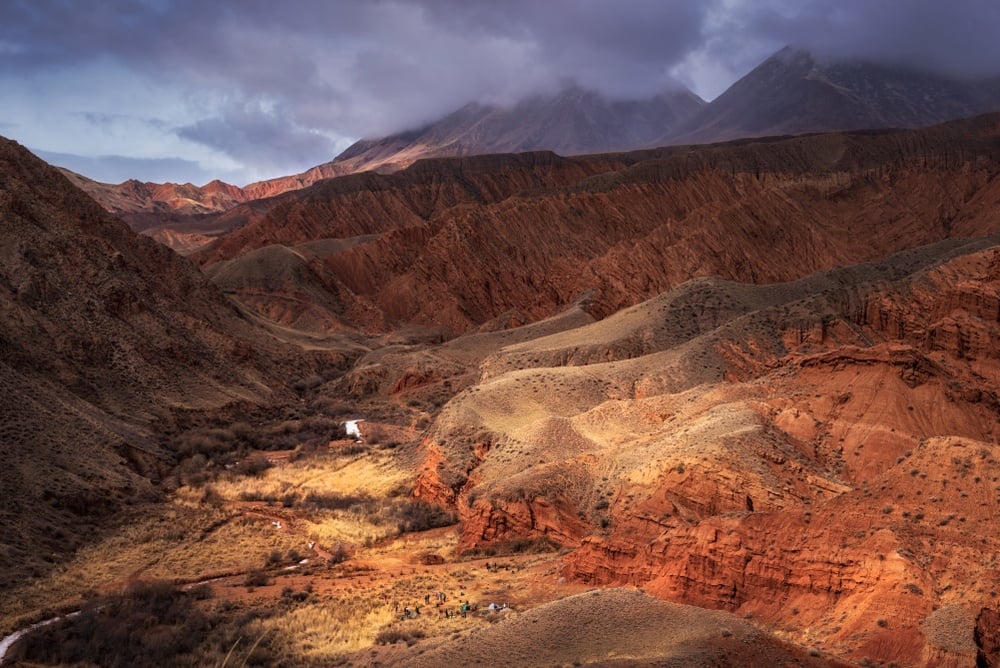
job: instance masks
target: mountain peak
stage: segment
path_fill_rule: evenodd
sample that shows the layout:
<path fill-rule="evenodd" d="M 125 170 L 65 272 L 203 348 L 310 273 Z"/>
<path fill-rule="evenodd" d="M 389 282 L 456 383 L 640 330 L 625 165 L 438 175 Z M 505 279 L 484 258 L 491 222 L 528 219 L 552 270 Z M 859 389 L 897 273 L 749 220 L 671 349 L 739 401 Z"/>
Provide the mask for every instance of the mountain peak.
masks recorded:
<path fill-rule="evenodd" d="M 703 106 L 704 101 L 687 89 L 668 90 L 642 99 L 628 100 L 611 99 L 575 83 L 570 83 L 556 92 L 536 94 L 509 106 L 489 105 L 473 102 L 424 127 L 375 140 L 362 140 L 351 146 L 333 161 L 355 172 L 366 169 L 390 171 L 407 166 L 420 158 L 549 150 L 564 155 L 630 150 L 645 147 Z"/>
<path fill-rule="evenodd" d="M 931 72 L 873 62 L 859 58 L 818 55 L 799 46 L 789 45 L 779 50 L 664 138 L 661 142 L 674 144 L 714 142 L 746 137 L 891 127 L 914 128 L 993 111 L 1000 110 L 1000 86 L 996 80 L 962 81 Z"/>

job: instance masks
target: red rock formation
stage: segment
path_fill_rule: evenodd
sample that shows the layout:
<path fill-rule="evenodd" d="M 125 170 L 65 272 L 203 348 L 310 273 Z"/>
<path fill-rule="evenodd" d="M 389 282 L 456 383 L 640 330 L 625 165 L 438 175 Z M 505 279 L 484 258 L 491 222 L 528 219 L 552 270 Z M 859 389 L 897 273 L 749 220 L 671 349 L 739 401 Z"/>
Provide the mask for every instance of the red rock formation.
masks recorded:
<path fill-rule="evenodd" d="M 705 279 L 576 331 L 509 347 L 486 361 L 484 380 L 446 406 L 424 442 L 425 459 L 416 495 L 455 505 L 463 521 L 463 549 L 493 549 L 544 539 L 574 549 L 565 559 L 565 575 L 596 585 L 629 584 L 668 599 L 748 614 L 798 639 L 845 656 L 911 665 L 967 666 L 971 656 L 967 643 L 950 640 L 973 635 L 964 615 L 932 614 L 938 606 L 986 607 L 1000 590 L 994 559 L 1000 466 L 998 414 L 1000 253 L 990 240 L 946 242 L 867 265 L 815 275 L 791 284 L 751 287 Z"/>
<path fill-rule="evenodd" d="M 976 618 L 974 638 L 978 649 L 976 664 L 978 668 L 993 668 L 1000 665 L 1000 612 L 992 608 L 982 608 Z"/>
<path fill-rule="evenodd" d="M 598 162 L 591 158 L 560 159 L 550 155 L 429 161 L 390 176 L 366 174 L 336 180 L 276 199 L 269 210 L 246 215 L 247 224 L 198 256 L 203 263 L 216 262 L 270 244 L 296 245 L 310 240 L 374 234 L 377 238 L 325 258 L 326 270 L 344 289 L 383 313 L 386 323 L 436 324 L 467 332 L 507 311 L 519 310 L 534 320 L 556 313 L 583 294 L 593 294 L 592 311 L 600 317 L 652 296 L 695 276 L 714 276 L 758 283 L 791 280 L 817 270 L 881 259 L 885 254 L 947 238 L 985 234 L 1000 226 L 995 116 L 918 131 L 828 135 L 609 156 Z M 774 262 L 775 257 L 795 258 L 795 262 Z"/>

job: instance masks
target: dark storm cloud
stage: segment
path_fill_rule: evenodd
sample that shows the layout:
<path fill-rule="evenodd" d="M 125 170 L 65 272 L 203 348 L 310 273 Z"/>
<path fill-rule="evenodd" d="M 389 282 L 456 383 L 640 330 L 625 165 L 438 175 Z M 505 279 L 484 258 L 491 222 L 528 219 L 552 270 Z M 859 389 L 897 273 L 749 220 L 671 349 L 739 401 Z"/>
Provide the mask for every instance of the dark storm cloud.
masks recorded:
<path fill-rule="evenodd" d="M 346 134 L 361 135 L 392 131 L 433 118 L 473 99 L 507 102 L 572 81 L 620 97 L 652 94 L 671 84 L 668 68 L 697 43 L 706 4 L 687 0 L 638 1 L 615 3 L 571 0 L 492 2 L 479 1 L 405 0 L 386 2 L 303 0 L 294 4 L 257 1 L 209 2 L 186 0 L 82 3 L 56 0 L 37 0 L 0 6 L 0 41 L 11 56 L 1 68 L 67 67 L 84 60 L 110 58 L 163 80 L 201 87 L 198 94 L 210 94 L 213 88 L 249 103 L 260 97 L 279 101 L 289 120 Z"/>
<path fill-rule="evenodd" d="M 438 26 L 463 34 L 476 35 L 486 38 L 502 36 L 529 49 L 538 62 L 560 80 L 571 80 L 616 96 L 640 96 L 658 92 L 673 84 L 667 70 L 701 42 L 701 28 L 711 2 L 645 0 L 627 3 L 616 3 L 592 0 L 552 0 L 545 2 L 514 0 L 507 2 L 463 2 L 459 0 L 428 0 L 425 5 L 429 15 Z"/>
<path fill-rule="evenodd" d="M 955 77 L 974 78 L 1000 74 L 1000 3 L 995 0 L 854 0 L 839 0 L 835 2 L 795 2 L 787 0 L 760 0 L 735 4 L 724 20 L 724 33 L 747 36 L 748 41 L 757 41 L 765 51 L 786 44 L 802 46 L 822 55 L 837 59 L 852 58 L 929 70 Z M 720 54 L 728 49 L 719 44 Z"/>
<path fill-rule="evenodd" d="M 241 106 L 227 111 L 222 116 L 205 119 L 176 130 L 179 136 L 218 150 L 240 161 L 257 161 L 276 171 L 291 170 L 303 164 L 312 165 L 329 160 L 334 150 L 334 141 L 314 131 L 301 129 L 289 123 L 283 114 L 268 111 L 264 109 Z"/>
<path fill-rule="evenodd" d="M 596 0 L 295 0 L 279 3 L 270 0 L 7 0 L 0 2 L 0 109 L 13 108 L 19 100 L 4 99 L 4 81 L 49 81 L 48 88 L 31 92 L 38 100 L 60 105 L 61 83 L 86 70 L 98 92 L 86 111 L 111 140 L 124 126 L 116 108 L 104 108 L 99 97 L 127 79 L 141 81 L 160 94 L 143 111 L 141 98 L 126 112 L 179 144 L 197 145 L 188 155 L 202 161 L 210 149 L 233 169 L 243 164 L 248 178 L 277 170 L 298 170 L 328 159 L 351 139 L 385 134 L 423 124 L 474 100 L 506 103 L 573 82 L 615 97 L 644 97 L 681 81 L 709 99 L 785 44 L 799 45 L 832 57 L 858 57 L 970 76 L 994 74 L 1000 66 L 1000 2 L 989 0 Z M 30 111 L 0 119 L 23 127 Z M 84 95 L 76 81 L 74 104 Z"/>

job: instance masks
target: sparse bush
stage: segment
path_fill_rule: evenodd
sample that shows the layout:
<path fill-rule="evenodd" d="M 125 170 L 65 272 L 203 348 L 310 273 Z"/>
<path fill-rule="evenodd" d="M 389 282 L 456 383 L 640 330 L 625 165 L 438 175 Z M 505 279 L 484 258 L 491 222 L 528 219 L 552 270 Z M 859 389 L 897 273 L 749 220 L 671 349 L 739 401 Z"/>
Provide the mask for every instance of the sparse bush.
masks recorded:
<path fill-rule="evenodd" d="M 316 373 L 307 377 L 298 380 L 293 383 L 292 386 L 297 392 L 301 394 L 314 389 L 323 384 L 324 379 Z"/>
<path fill-rule="evenodd" d="M 336 452 L 341 455 L 352 455 L 364 453 L 369 451 L 369 447 L 365 443 L 359 442 L 352 442 L 348 444 L 338 447 Z"/>
<path fill-rule="evenodd" d="M 270 585 L 270 580 L 266 572 L 259 570 L 253 570 L 247 574 L 244 581 L 244 585 L 248 587 L 260 587 Z M 280 559 L 280 552 L 279 554 L 279 561 Z"/>
<path fill-rule="evenodd" d="M 225 501 L 223 497 L 213 485 L 206 486 L 202 495 L 201 502 L 202 504 L 214 507 L 220 507 L 224 505 Z"/>
<path fill-rule="evenodd" d="M 400 533 L 417 532 L 450 525 L 457 523 L 457 516 L 455 512 L 441 506 L 417 499 L 405 501 L 396 505 L 394 513 L 397 519 L 397 526 Z"/>
<path fill-rule="evenodd" d="M 221 641 L 232 643 L 230 636 L 239 637 L 242 629 L 224 629 L 192 603 L 210 596 L 210 588 L 196 588 L 186 593 L 163 581 L 132 583 L 119 595 L 92 597 L 78 615 L 66 618 L 31 634 L 15 647 L 7 658 L 35 665 L 97 665 L 118 667 L 148 665 L 220 665 L 226 649 L 213 643 Z M 260 643 L 265 655 L 271 659 L 266 643 Z"/>
<path fill-rule="evenodd" d="M 338 564 L 343 562 L 350 558 L 351 554 L 347 546 L 343 543 L 338 543 L 330 552 L 331 556 L 329 561 L 333 564 Z"/>
<path fill-rule="evenodd" d="M 388 628 L 381 631 L 375 636 L 375 643 L 381 645 L 394 644 L 398 642 L 404 642 L 411 646 L 417 640 L 425 637 L 425 633 L 419 629 L 412 629 Z"/>
<path fill-rule="evenodd" d="M 362 506 L 368 508 L 370 512 L 374 512 L 374 508 L 377 504 L 373 498 L 367 494 L 349 495 L 344 495 L 334 492 L 311 492 L 303 498 L 302 503 L 305 507 L 312 509 L 337 510 L 346 510 L 354 506 Z"/>
<path fill-rule="evenodd" d="M 388 439 L 388 433 L 383 425 L 376 423 L 365 423 L 363 434 L 366 442 L 373 445 L 380 445 Z"/>
<path fill-rule="evenodd" d="M 175 474 L 179 483 L 185 485 L 197 488 L 201 486 L 212 478 L 208 470 L 209 464 L 207 457 L 200 452 L 182 460 L 175 469 Z"/>
<path fill-rule="evenodd" d="M 236 464 L 233 469 L 237 474 L 245 476 L 260 477 L 272 465 L 265 455 L 258 452 L 243 459 Z"/>
<path fill-rule="evenodd" d="M 309 406 L 311 410 L 324 414 L 331 417 L 339 417 L 351 414 L 355 409 L 354 405 L 342 399 L 326 396 L 318 396 L 310 402 Z"/>

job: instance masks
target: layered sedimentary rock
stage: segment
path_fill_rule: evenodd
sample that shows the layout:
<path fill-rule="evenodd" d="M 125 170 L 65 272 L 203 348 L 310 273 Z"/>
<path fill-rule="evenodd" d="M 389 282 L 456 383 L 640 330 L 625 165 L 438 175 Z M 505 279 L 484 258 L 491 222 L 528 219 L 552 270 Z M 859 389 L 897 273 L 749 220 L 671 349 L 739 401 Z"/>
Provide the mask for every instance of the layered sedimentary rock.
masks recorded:
<path fill-rule="evenodd" d="M 461 515 L 464 549 L 516 549 L 550 542 L 573 550 L 565 558 L 565 575 L 598 585 L 632 584 L 664 598 L 754 615 L 798 638 L 842 654 L 919 665 L 967 665 L 975 658 L 972 618 L 1000 592 L 993 560 L 1000 474 L 999 423 L 1000 252 L 991 240 L 947 242 L 868 264 L 812 276 L 794 283 L 755 287 L 714 280 L 695 281 L 595 324 L 506 347 L 481 363 L 482 380 L 447 404 L 423 443 L 424 461 L 416 495 L 455 506 Z M 957 614 L 936 614 L 937 607 L 959 606 Z"/>
<path fill-rule="evenodd" d="M 984 117 L 919 131 L 827 135 L 569 159 L 546 154 L 428 161 L 392 175 L 365 174 L 332 181 L 274 200 L 270 209 L 245 213 L 246 224 L 198 255 L 199 262 L 240 261 L 241 254 L 270 245 L 293 247 L 321 239 L 371 238 L 318 259 L 310 267 L 345 301 L 362 303 L 385 328 L 415 323 L 468 331 L 506 312 L 519 311 L 531 320 L 547 317 L 586 296 L 595 315 L 602 317 L 695 277 L 712 276 L 757 283 L 795 279 L 815 271 L 881 258 L 886 254 L 947 238 L 981 235 L 999 227 L 997 117 Z"/>

